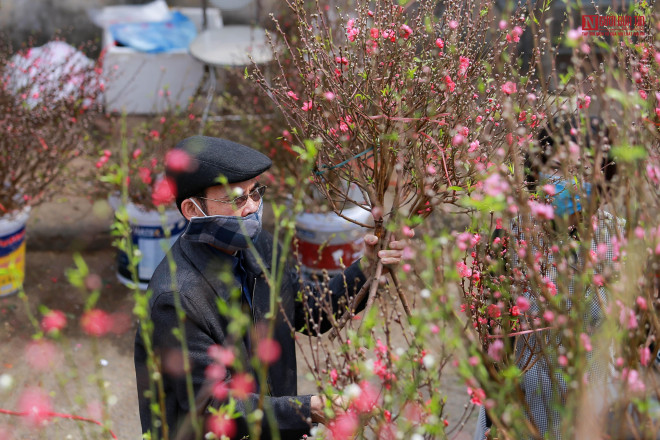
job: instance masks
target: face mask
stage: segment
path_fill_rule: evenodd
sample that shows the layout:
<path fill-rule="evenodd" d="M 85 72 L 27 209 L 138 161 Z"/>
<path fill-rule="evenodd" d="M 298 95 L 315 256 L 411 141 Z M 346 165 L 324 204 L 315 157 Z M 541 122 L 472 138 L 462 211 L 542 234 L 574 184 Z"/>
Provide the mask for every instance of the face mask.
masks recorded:
<path fill-rule="evenodd" d="M 541 178 L 549 181 L 549 183 L 555 187 L 555 194 L 553 197 L 552 204 L 554 208 L 554 212 L 557 217 L 565 217 L 582 210 L 582 207 L 580 203 L 580 197 L 578 194 L 572 195 L 568 188 L 571 183 L 567 180 L 554 176 L 543 174 L 541 174 Z M 585 182 L 584 188 L 587 198 L 589 198 L 591 194 L 591 184 Z"/>
<path fill-rule="evenodd" d="M 263 201 L 260 202 L 258 210 L 244 217 L 216 215 L 212 216 L 207 216 L 194 200 L 190 199 L 204 215 L 204 217 L 192 217 L 186 229 L 182 235 L 182 238 L 195 242 L 206 243 L 225 250 L 231 253 L 240 250 L 248 248 L 250 241 L 255 239 L 261 230 L 262 226 L 262 221 Z"/>

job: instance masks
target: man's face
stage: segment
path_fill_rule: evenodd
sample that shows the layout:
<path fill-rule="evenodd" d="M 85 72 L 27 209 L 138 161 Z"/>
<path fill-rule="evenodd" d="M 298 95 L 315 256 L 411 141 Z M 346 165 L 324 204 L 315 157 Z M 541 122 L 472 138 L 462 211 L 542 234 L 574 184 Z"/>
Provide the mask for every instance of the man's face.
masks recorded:
<path fill-rule="evenodd" d="M 207 210 L 206 214 L 210 216 L 216 215 L 235 216 L 244 217 L 257 211 L 260 203 L 259 201 L 255 201 L 248 197 L 247 202 L 241 207 L 237 207 L 235 203 L 222 203 L 228 202 L 240 196 L 250 194 L 258 184 L 256 178 L 247 181 L 231 184 L 227 186 L 219 185 L 207 188 L 206 193 L 206 201 Z"/>
<path fill-rule="evenodd" d="M 209 216 L 218 215 L 244 217 L 257 211 L 259 206 L 260 202 L 248 197 L 244 205 L 240 206 L 241 202 L 233 203 L 231 201 L 242 195 L 251 193 L 258 184 L 256 178 L 250 180 L 228 185 L 219 185 L 207 188 L 205 193 L 204 200 L 195 199 L 195 201 L 201 208 L 205 203 L 206 207 L 203 213 L 192 201 L 194 198 L 184 200 L 182 204 L 182 212 L 188 220 L 193 217 L 203 217 L 205 214 Z"/>

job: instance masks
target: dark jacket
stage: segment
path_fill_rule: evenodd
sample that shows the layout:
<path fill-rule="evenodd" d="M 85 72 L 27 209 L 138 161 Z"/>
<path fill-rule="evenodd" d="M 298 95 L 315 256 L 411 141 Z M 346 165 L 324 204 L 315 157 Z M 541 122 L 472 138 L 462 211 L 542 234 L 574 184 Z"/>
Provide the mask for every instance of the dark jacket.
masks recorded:
<path fill-rule="evenodd" d="M 185 312 L 185 335 L 192 374 L 193 387 L 196 397 L 205 382 L 205 369 L 213 362 L 207 354 L 208 347 L 217 344 L 234 347 L 238 356 L 248 353 L 247 342 L 228 333 L 228 320 L 219 313 L 216 301 L 230 301 L 230 289 L 236 286 L 233 276 L 223 278 L 233 285 L 222 283 L 219 274 L 231 274 L 232 256 L 220 253 L 206 244 L 192 242 L 180 237 L 172 246 L 171 254 L 176 267 L 175 286 L 173 290 L 167 257 L 157 268 L 149 285 L 153 293 L 149 302 L 150 317 L 153 323 L 152 347 L 162 367 L 167 422 L 171 432 L 177 428 L 189 412 L 186 376 L 183 372 L 181 344 L 172 331 L 179 328 L 175 305 L 175 292 L 178 292 L 182 307 Z M 289 269 L 285 273 L 280 292 L 280 309 L 275 323 L 274 338 L 282 349 L 280 359 L 270 366 L 267 385 L 267 399 L 274 412 L 282 439 L 297 439 L 310 431 L 310 395 L 297 396 L 297 374 L 294 335 L 288 323 L 293 324 L 298 331 L 317 330 L 321 333 L 331 328 L 329 320 L 323 317 L 318 300 L 321 294 L 312 285 L 307 308 L 302 303 L 298 293 L 301 289 L 296 272 Z M 252 324 L 263 322 L 270 306 L 270 290 L 263 273 L 250 251 L 245 251 L 243 265 L 247 274 L 247 289 L 252 298 Z M 135 345 L 135 363 L 140 414 L 143 433 L 153 430 L 149 404 L 158 400 L 148 398 L 151 394 L 147 364 L 147 353 L 141 330 L 137 331 Z M 344 271 L 346 283 L 343 276 L 335 276 L 330 283 L 332 309 L 338 311 L 340 299 L 356 295 L 366 279 L 356 263 Z M 273 237 L 263 231 L 254 243 L 266 266 L 270 266 L 272 255 Z M 249 396 L 249 402 L 239 402 L 238 409 L 245 415 L 247 408 L 256 408 L 259 394 Z M 237 439 L 248 434 L 245 419 L 241 418 L 236 421 L 239 429 Z M 265 425 L 262 438 L 268 438 L 269 429 Z M 309 316 L 314 317 L 319 326 L 309 323 Z M 225 381 L 232 380 L 229 369 Z M 222 402 L 211 402 L 211 406 L 219 406 Z M 160 436 L 160 430 L 156 427 L 154 435 Z M 257 341 L 251 341 L 250 346 L 255 347 Z"/>

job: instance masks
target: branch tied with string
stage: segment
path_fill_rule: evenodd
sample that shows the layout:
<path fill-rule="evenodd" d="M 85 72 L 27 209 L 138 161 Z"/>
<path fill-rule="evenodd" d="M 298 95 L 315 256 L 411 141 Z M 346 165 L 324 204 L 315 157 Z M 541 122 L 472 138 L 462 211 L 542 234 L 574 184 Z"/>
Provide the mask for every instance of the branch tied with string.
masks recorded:
<path fill-rule="evenodd" d="M 489 32 L 488 18 L 466 13 L 474 4 L 458 2 L 439 16 L 435 12 L 435 2 L 400 5 L 396 2 L 380 2 L 374 5 L 361 0 L 352 8 L 323 9 L 317 5 L 310 10 L 301 0 L 289 0 L 288 5 L 298 26 L 284 29 L 276 20 L 277 33 L 269 36 L 275 57 L 275 71 L 266 72 L 259 66 L 254 65 L 250 76 L 284 115 L 299 143 L 312 138 L 317 144 L 316 169 L 310 179 L 327 201 L 329 207 L 346 220 L 373 229 L 382 250 L 387 247 L 391 233 L 403 224 L 418 225 L 440 205 L 457 203 L 461 194 L 472 184 L 479 167 L 488 162 L 489 147 L 475 142 L 479 131 L 471 115 L 477 113 L 480 78 L 485 77 L 485 65 L 492 61 L 493 53 L 483 50 L 482 42 Z M 368 211 L 382 210 L 372 224 L 361 224 L 341 213 L 347 205 L 357 205 Z M 369 308 L 373 304 L 383 268 L 379 263 L 372 268 L 367 289 Z M 402 298 L 396 274 L 390 274 Z M 367 293 L 361 292 L 357 301 L 362 300 Z M 409 306 L 403 301 L 404 310 L 409 313 Z M 348 189 L 357 188 L 359 197 Z"/>

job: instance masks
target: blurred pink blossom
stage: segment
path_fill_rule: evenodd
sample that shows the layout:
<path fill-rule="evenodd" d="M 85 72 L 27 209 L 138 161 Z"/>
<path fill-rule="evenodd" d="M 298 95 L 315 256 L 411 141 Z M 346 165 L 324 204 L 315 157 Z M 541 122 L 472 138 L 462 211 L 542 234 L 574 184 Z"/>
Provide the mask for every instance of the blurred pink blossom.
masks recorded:
<path fill-rule="evenodd" d="M 535 201 L 530 201 L 529 205 L 531 212 L 533 216 L 540 219 L 551 220 L 554 218 L 554 210 L 551 204 L 540 203 Z"/>
<path fill-rule="evenodd" d="M 43 318 L 40 325 L 43 331 L 47 333 L 62 330 L 66 326 L 67 320 L 65 315 L 62 311 L 58 310 L 49 310 Z"/>
<path fill-rule="evenodd" d="M 166 167 L 170 170 L 177 173 L 184 172 L 193 171 L 192 169 L 193 163 L 189 155 L 185 151 L 178 149 L 174 149 L 169 151 L 166 155 L 165 160 Z"/>
<path fill-rule="evenodd" d="M 214 433 L 218 438 L 222 438 L 224 436 L 231 438 L 236 435 L 236 422 L 232 419 L 225 415 L 215 414 L 208 418 L 206 427 L 209 431 Z"/>
<path fill-rule="evenodd" d="M 529 310 L 531 304 L 530 303 L 528 299 L 524 296 L 518 296 L 516 299 L 516 305 L 519 309 L 523 313 Z"/>
<path fill-rule="evenodd" d="M 84 332 L 92 336 L 99 337 L 105 335 L 111 330 L 113 325 L 111 317 L 105 311 L 98 309 L 91 309 L 83 314 L 80 321 L 81 326 Z"/>
<path fill-rule="evenodd" d="M 359 426 L 359 421 L 357 415 L 353 412 L 347 412 L 341 414 L 333 421 L 328 425 L 332 440 L 347 440 L 352 439 L 354 435 L 357 431 Z"/>
<path fill-rule="evenodd" d="M 18 410 L 27 414 L 25 419 L 29 425 L 36 427 L 43 425 L 51 416 L 52 408 L 50 398 L 45 390 L 36 387 L 32 387 L 24 390 L 19 398 L 18 405 Z"/>
<path fill-rule="evenodd" d="M 624 368 L 622 372 L 622 379 L 627 385 L 629 390 L 633 393 L 641 393 L 645 391 L 645 385 L 641 378 L 639 374 L 636 369 L 629 370 L 628 368 Z"/>
<path fill-rule="evenodd" d="M 39 371 L 47 371 L 57 367 L 60 362 L 60 355 L 56 346 L 53 342 L 45 339 L 40 339 L 29 342 L 25 348 L 25 359 L 32 369 Z"/>
<path fill-rule="evenodd" d="M 496 339 L 496 340 L 492 342 L 488 348 L 488 354 L 491 358 L 497 362 L 501 361 L 502 359 L 502 355 L 504 350 L 504 346 L 503 342 L 499 339 Z"/>
<path fill-rule="evenodd" d="M 641 347 L 639 351 L 640 361 L 640 363 L 644 366 L 648 366 L 650 362 L 651 358 L 651 353 L 649 347 Z"/>
<path fill-rule="evenodd" d="M 484 182 L 484 192 L 488 195 L 492 197 L 503 195 L 508 191 L 510 187 L 507 181 L 498 173 L 492 173 Z"/>
<path fill-rule="evenodd" d="M 154 186 L 152 193 L 152 201 L 156 206 L 165 205 L 169 204 L 173 202 L 176 196 L 176 185 L 173 179 L 167 178 L 162 178 L 157 181 Z"/>
<path fill-rule="evenodd" d="M 266 364 L 272 364 L 280 358 L 281 352 L 281 348 L 279 343 L 275 340 L 271 338 L 267 338 L 259 341 L 257 348 L 257 356 L 260 360 Z"/>

